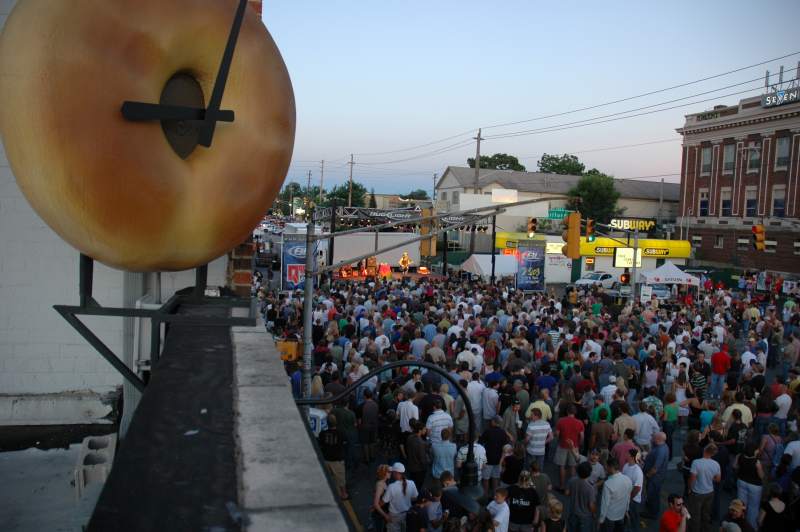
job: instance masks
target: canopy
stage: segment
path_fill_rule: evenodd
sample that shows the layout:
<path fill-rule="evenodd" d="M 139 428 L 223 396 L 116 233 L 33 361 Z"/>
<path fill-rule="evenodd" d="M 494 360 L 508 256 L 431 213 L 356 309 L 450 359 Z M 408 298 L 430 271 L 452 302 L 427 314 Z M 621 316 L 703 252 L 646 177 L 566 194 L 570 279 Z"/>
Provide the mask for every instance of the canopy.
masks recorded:
<path fill-rule="evenodd" d="M 666 261 L 663 265 L 653 270 L 642 271 L 640 275 L 640 282 L 647 284 L 676 284 L 698 286 L 700 282 L 698 278 L 686 273 L 682 271 L 676 266 L 672 262 Z"/>
<path fill-rule="evenodd" d="M 491 255 L 487 254 L 472 254 L 461 266 L 462 270 L 488 279 L 491 275 Z M 495 257 L 495 277 L 515 275 L 517 271 L 517 264 L 516 257 L 512 255 L 503 255 L 497 254 Z"/>

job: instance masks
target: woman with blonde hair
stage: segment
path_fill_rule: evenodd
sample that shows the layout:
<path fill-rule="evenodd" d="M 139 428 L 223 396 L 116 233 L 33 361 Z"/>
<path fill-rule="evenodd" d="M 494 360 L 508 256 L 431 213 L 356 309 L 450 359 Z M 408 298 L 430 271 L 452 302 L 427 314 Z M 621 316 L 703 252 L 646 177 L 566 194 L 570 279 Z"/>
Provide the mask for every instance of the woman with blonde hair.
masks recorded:
<path fill-rule="evenodd" d="M 371 508 L 371 517 L 374 530 L 381 532 L 385 530 L 386 524 L 389 520 L 389 516 L 387 512 L 387 505 L 382 501 L 382 497 L 386 489 L 387 483 L 391 474 L 391 467 L 387 464 L 382 464 L 377 467 L 375 488 L 372 507 Z"/>
<path fill-rule="evenodd" d="M 449 384 L 445 383 L 442 383 L 439 389 L 440 396 L 441 396 L 445 404 L 444 407 L 445 412 L 452 415 L 452 409 L 454 400 L 453 396 L 449 394 Z"/>
<path fill-rule="evenodd" d="M 559 500 L 554 497 L 548 498 L 548 517 L 541 522 L 539 530 L 541 532 L 566 532 L 566 526 L 565 521 L 562 517 L 563 511 L 563 505 Z"/>
<path fill-rule="evenodd" d="M 312 378 L 311 387 L 311 399 L 321 399 L 324 394 L 324 385 L 321 376 L 317 374 Z"/>

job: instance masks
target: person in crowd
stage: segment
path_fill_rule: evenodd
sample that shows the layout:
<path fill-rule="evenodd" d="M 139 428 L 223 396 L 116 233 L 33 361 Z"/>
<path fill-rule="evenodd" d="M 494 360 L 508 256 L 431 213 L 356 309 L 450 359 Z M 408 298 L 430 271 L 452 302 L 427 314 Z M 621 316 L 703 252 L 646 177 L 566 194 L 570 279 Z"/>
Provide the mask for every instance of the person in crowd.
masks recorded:
<path fill-rule="evenodd" d="M 404 464 L 397 462 L 392 467 L 392 476 L 395 481 L 388 485 L 381 499 L 384 503 L 388 503 L 388 510 L 389 518 L 387 524 L 387 531 L 392 532 L 400 532 L 405 528 L 406 516 L 412 505 L 412 501 L 419 496 L 418 490 L 414 482 L 406 478 L 405 474 L 406 470 Z"/>
<path fill-rule="evenodd" d="M 624 532 L 625 517 L 628 511 L 633 490 L 633 485 L 629 477 L 620 472 L 618 459 L 614 456 L 609 456 L 606 465 L 607 477 L 603 484 L 598 522 L 602 532 Z"/>
<path fill-rule="evenodd" d="M 538 493 L 535 488 L 532 481 L 531 473 L 526 470 L 521 471 L 517 482 L 507 488 L 508 492 L 508 502 L 510 510 L 509 529 L 510 532 L 530 532 L 538 525 L 539 517 L 538 509 L 541 503 Z"/>
<path fill-rule="evenodd" d="M 659 532 L 686 532 L 688 519 L 689 515 L 682 496 L 677 494 L 672 493 L 667 496 L 668 507 L 661 517 L 659 523 Z"/>
<path fill-rule="evenodd" d="M 327 428 L 319 433 L 318 438 L 320 449 L 326 465 L 333 478 L 341 499 L 346 501 L 349 497 L 346 487 L 345 454 L 346 454 L 345 443 L 342 433 L 338 430 L 336 416 L 330 413 L 327 417 Z"/>
<path fill-rule="evenodd" d="M 712 517 L 712 505 L 714 497 L 714 492 L 721 479 L 721 470 L 719 465 L 713 458 L 717 451 L 717 446 L 711 442 L 704 448 L 702 457 L 692 461 L 690 469 L 689 487 L 690 491 L 689 500 L 689 511 L 692 516 L 689 523 L 689 532 L 699 532 L 710 529 Z"/>

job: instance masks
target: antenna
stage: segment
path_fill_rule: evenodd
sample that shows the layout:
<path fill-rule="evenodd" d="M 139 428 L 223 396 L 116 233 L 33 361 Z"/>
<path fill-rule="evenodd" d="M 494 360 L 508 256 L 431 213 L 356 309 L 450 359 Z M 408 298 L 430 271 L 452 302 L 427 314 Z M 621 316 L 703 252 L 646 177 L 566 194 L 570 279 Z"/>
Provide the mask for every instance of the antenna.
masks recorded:
<path fill-rule="evenodd" d="M 765 81 L 765 89 L 768 89 L 769 87 L 769 70 L 766 70 Z"/>
<path fill-rule="evenodd" d="M 781 65 L 779 71 L 779 84 L 782 84 L 783 82 L 784 66 Z"/>

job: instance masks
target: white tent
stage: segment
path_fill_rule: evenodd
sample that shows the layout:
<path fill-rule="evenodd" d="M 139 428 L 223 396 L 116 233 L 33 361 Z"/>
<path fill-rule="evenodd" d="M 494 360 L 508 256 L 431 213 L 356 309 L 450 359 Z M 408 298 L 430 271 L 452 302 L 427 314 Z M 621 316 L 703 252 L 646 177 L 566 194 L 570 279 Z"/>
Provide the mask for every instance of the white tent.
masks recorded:
<path fill-rule="evenodd" d="M 639 281 L 648 284 L 674 284 L 698 286 L 700 282 L 698 278 L 683 272 L 671 262 L 667 261 L 661 266 L 653 270 L 642 271 L 639 277 Z"/>
<path fill-rule="evenodd" d="M 491 276 L 491 254 L 473 254 L 461 265 L 461 269 L 487 279 Z M 515 275 L 517 271 L 517 262 L 515 257 L 511 255 L 503 255 L 497 254 L 495 257 L 495 276 L 498 277 L 511 275 Z"/>

